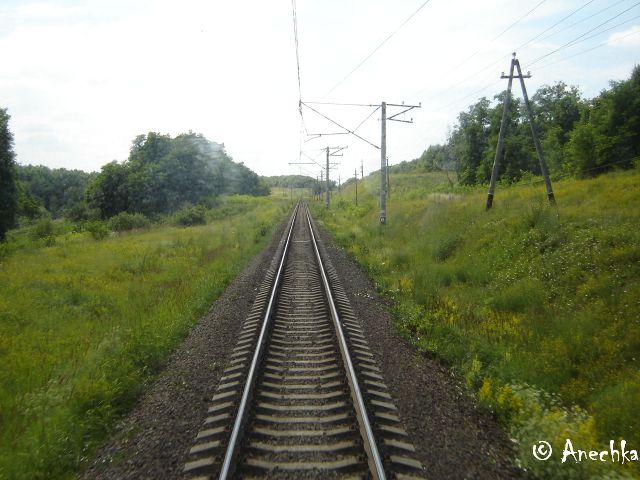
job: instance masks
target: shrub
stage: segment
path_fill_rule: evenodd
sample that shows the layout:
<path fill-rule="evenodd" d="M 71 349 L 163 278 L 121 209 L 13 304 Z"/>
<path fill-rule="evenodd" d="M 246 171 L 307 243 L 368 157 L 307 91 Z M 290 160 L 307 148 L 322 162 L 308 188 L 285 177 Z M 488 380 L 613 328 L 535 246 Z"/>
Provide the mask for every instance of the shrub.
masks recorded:
<path fill-rule="evenodd" d="M 148 227 L 150 223 L 149 219 L 144 214 L 136 213 L 132 214 L 127 212 L 122 212 L 110 218 L 108 222 L 108 228 L 113 231 L 119 232 Z"/>
<path fill-rule="evenodd" d="M 104 238 L 109 235 L 109 230 L 105 224 L 100 221 L 95 220 L 85 223 L 85 230 L 88 231 L 95 240 L 99 240 Z"/>
<path fill-rule="evenodd" d="M 64 216 L 71 220 L 75 222 L 82 222 L 90 220 L 97 220 L 100 216 L 100 212 L 96 209 L 92 209 L 88 206 L 86 202 L 82 201 L 74 204 L 68 208 L 64 212 Z"/>
<path fill-rule="evenodd" d="M 54 225 L 53 221 L 49 218 L 43 217 L 38 220 L 33 226 L 32 233 L 32 237 L 36 239 L 41 239 L 45 238 L 50 237 L 54 234 Z"/>
<path fill-rule="evenodd" d="M 175 213 L 174 218 L 174 223 L 179 226 L 186 226 L 201 225 L 206 224 L 206 208 L 200 205 L 196 205 L 183 208 Z"/>

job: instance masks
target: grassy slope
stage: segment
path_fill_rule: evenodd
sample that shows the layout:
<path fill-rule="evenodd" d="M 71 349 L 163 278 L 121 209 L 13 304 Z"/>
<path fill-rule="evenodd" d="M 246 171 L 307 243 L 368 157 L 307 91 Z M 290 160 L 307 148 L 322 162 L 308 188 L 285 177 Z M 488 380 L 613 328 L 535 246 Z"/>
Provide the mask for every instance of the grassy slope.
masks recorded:
<path fill-rule="evenodd" d="M 164 227 L 121 235 L 97 241 L 85 236 L 72 235 L 58 240 L 54 246 L 17 250 L 0 261 L 0 479 L 67 478 L 101 440 L 117 418 L 124 412 L 199 317 L 252 256 L 264 246 L 274 225 L 284 217 L 283 203 L 267 199 L 237 198 L 224 203 L 210 214 L 216 219 L 204 226 L 186 228 Z"/>
<path fill-rule="evenodd" d="M 481 400 L 489 404 L 510 427 L 512 436 L 520 441 L 520 462 L 539 476 L 577 478 L 611 472 L 612 463 L 584 462 L 572 469 L 566 465 L 537 462 L 531 456 L 532 444 L 543 438 L 552 443 L 556 452 L 562 451 L 566 438 L 571 438 L 576 448 L 588 449 L 624 437 L 633 448 L 640 449 L 640 327 L 640 186 L 640 173 L 636 170 L 582 181 L 568 180 L 554 184 L 558 209 L 546 205 L 542 186 L 498 186 L 493 210 L 484 212 L 485 189 L 440 193 L 449 189 L 447 178 L 437 174 L 407 174 L 391 176 L 392 194 L 388 206 L 388 226 L 378 225 L 377 177 L 370 177 L 359 187 L 359 208 L 353 205 L 353 191 L 348 189 L 334 199 L 331 213 L 315 209 L 338 240 L 369 272 L 381 290 L 395 299 L 396 326 L 418 346 L 460 369 Z"/>

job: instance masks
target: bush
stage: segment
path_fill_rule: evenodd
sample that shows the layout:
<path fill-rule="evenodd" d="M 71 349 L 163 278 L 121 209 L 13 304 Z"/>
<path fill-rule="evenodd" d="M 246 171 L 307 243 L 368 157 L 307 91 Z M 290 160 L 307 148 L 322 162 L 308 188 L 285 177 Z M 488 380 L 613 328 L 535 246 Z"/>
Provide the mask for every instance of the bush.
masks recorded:
<path fill-rule="evenodd" d="M 34 239 L 42 239 L 53 236 L 54 232 L 54 223 L 50 218 L 42 217 L 34 224 L 31 232 Z"/>
<path fill-rule="evenodd" d="M 201 225 L 206 224 L 206 208 L 200 205 L 196 205 L 183 208 L 175 213 L 174 218 L 174 223 L 179 226 L 186 226 Z"/>
<path fill-rule="evenodd" d="M 109 230 L 103 222 L 95 220 L 96 221 L 90 221 L 85 224 L 85 230 L 88 231 L 95 240 L 100 240 L 108 236 Z"/>
<path fill-rule="evenodd" d="M 138 213 L 132 214 L 127 212 L 122 212 L 117 215 L 110 218 L 107 225 L 110 230 L 119 232 L 149 227 L 150 223 L 149 219 L 145 215 Z"/>
<path fill-rule="evenodd" d="M 82 201 L 74 204 L 68 208 L 64 212 L 64 216 L 71 220 L 75 222 L 82 222 L 90 220 L 97 220 L 100 216 L 100 212 L 96 209 L 92 209 L 88 206 L 86 202 Z"/>

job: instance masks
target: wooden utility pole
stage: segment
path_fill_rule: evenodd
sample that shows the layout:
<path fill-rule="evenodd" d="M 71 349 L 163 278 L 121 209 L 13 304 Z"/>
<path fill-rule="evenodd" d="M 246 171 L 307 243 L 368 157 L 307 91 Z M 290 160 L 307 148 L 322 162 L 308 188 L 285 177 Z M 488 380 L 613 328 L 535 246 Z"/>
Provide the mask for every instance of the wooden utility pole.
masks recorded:
<path fill-rule="evenodd" d="M 535 123 L 524 81 L 524 77 L 521 70 L 518 59 L 513 58 L 518 72 L 524 100 L 532 133 L 534 143 L 539 161 L 541 172 L 545 183 L 547 195 L 549 202 L 553 204 L 555 200 L 553 191 L 542 149 L 538 134 L 537 127 Z M 529 72 L 525 78 L 530 78 L 531 76 Z"/>
<path fill-rule="evenodd" d="M 555 200 L 549 176 L 547 166 L 543 154 L 525 85 L 524 78 L 531 78 L 530 72 L 525 77 L 522 73 L 519 62 L 513 52 L 513 57 L 511 61 L 509 76 L 502 74 L 501 78 L 508 78 L 508 85 L 504 101 L 499 134 L 486 204 L 486 210 L 489 210 L 492 206 L 496 183 L 503 151 L 504 143 L 504 139 L 512 86 L 513 78 L 519 78 L 530 125 L 533 139 L 540 165 L 542 175 L 545 182 L 548 198 L 551 203 L 555 203 Z M 517 76 L 514 76 L 514 69 L 517 69 Z"/>
<path fill-rule="evenodd" d="M 363 160 L 361 160 L 361 179 L 365 178 L 364 177 L 363 170 Z"/>
<path fill-rule="evenodd" d="M 501 78 L 508 78 L 508 85 L 505 97 L 503 103 L 503 109 L 498 140 L 490 182 L 488 195 L 486 205 L 487 210 L 491 208 L 500 164 L 500 161 L 504 145 L 504 138 L 508 114 L 508 110 L 510 103 L 512 83 L 515 64 L 512 59 L 510 70 L 509 77 L 505 77 L 502 73 Z"/>

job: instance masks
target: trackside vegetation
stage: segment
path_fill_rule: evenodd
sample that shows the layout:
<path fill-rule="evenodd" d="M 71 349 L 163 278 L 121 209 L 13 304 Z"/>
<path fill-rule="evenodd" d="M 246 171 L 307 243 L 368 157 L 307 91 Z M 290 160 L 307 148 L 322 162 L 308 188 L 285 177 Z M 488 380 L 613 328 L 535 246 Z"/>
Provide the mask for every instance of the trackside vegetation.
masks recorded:
<path fill-rule="evenodd" d="M 392 174 L 387 226 L 379 225 L 379 177 L 376 173 L 358 184 L 359 205 L 355 207 L 353 184 L 336 195 L 328 212 L 321 203 L 315 203 L 314 212 L 338 242 L 368 273 L 381 293 L 391 298 L 397 329 L 420 350 L 457 370 L 481 403 L 493 410 L 515 439 L 520 464 L 536 478 L 618 478 L 639 475 L 637 463 L 586 461 L 576 463 L 571 455 L 563 465 L 560 460 L 568 437 L 576 450 L 609 450 L 609 441 L 627 440 L 627 449 L 640 449 L 640 248 L 640 168 L 585 180 L 567 179 L 554 182 L 558 207 L 548 205 L 540 180 L 530 176 L 516 184 L 499 184 L 493 209 L 485 212 L 486 187 L 456 185 L 442 172 Z M 542 439 L 550 443 L 555 455 L 545 463 L 532 457 L 532 446 Z"/>
<path fill-rule="evenodd" d="M 213 209 L 192 205 L 153 225 L 143 215 L 122 213 L 107 222 L 96 221 L 75 229 L 70 222 L 45 220 L 40 224 L 9 232 L 0 252 L 0 462 L 0 479 L 71 478 L 157 373 L 170 354 L 224 288 L 269 239 L 275 225 L 283 219 L 290 204 L 267 197 L 221 197 Z"/>

